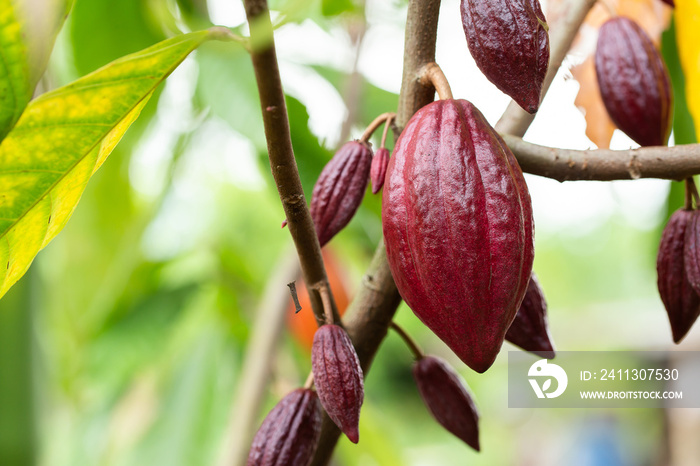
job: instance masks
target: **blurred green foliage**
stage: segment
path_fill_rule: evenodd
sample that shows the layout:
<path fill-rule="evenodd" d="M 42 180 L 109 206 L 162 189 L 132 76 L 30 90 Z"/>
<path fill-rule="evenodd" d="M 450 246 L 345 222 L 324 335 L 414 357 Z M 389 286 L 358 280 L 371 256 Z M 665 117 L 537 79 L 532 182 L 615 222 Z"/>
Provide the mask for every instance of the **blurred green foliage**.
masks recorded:
<path fill-rule="evenodd" d="M 30 273 L 0 304 L 0 465 L 215 465 L 231 419 L 229 412 L 239 384 L 242 361 L 262 292 L 290 246 L 289 233 L 279 227 L 284 215 L 270 176 L 254 77 L 248 54 L 239 46 L 211 42 L 198 51 L 152 100 L 90 184 L 68 226 L 38 258 Z M 630 452 L 627 464 L 644 464 L 663 453 L 663 411 L 524 411 L 507 409 L 505 357 L 483 376 L 468 371 L 402 304 L 396 319 L 430 352 L 450 360 L 467 379 L 482 414 L 482 454 L 474 453 L 435 424 L 421 402 L 411 377 L 411 356 L 394 334 L 385 340 L 368 377 L 358 446 L 342 438 L 335 457 L 338 465 L 474 464 L 485 465 L 537 464 L 543 448 L 565 465 L 598 427 L 612 428 L 620 450 Z M 598 225 L 581 232 L 538 229 L 535 267 L 548 298 L 552 333 L 559 350 L 659 348 L 671 340 L 664 312 L 655 290 L 655 256 L 663 221 L 642 229 L 617 212 Z M 59 41 L 50 75 L 58 85 L 173 34 L 175 28 L 203 28 L 211 24 L 209 2 L 198 0 L 78 0 Z M 355 219 L 329 246 L 336 252 L 355 290 L 381 233 L 380 197 L 368 195 Z M 305 192 L 309 198 L 314 181 L 334 151 L 310 129 L 309 109 L 299 96 L 287 96 L 293 143 Z M 290 388 L 303 382 L 311 366 L 306 351 L 285 331 L 264 408 L 268 409 Z M 309 17 L 325 30 L 342 28 L 348 15 L 361 16 L 365 11 L 355 1 L 275 2 L 291 23 Z M 362 127 L 380 113 L 396 108 L 397 96 L 363 79 L 353 127 Z M 329 65 L 301 64 L 323 78 L 342 95 L 349 73 Z M 682 94 L 676 90 L 676 142 L 691 142 Z M 664 36 L 664 53 L 675 79 L 682 73 L 673 58 L 673 33 Z M 674 187 L 667 202 L 670 212 L 679 206 L 683 195 Z"/>

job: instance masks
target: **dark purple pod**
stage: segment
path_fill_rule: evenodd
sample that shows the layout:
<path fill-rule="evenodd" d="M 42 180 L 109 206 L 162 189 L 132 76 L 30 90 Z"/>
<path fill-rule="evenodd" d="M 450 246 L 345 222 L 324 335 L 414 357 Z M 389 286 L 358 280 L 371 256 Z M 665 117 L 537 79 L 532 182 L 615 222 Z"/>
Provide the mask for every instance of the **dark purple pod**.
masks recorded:
<path fill-rule="evenodd" d="M 671 129 L 673 98 L 669 75 L 662 58 L 651 40 L 641 27 L 631 19 L 623 17 L 615 17 L 603 24 L 600 29 L 595 56 L 596 73 L 602 99 L 609 115 L 617 127 L 642 146 L 666 145 Z"/>
<path fill-rule="evenodd" d="M 476 450 L 480 451 L 478 422 L 479 415 L 476 407 L 461 378 L 446 362 L 439 358 L 431 356 L 426 356 L 415 362 L 413 369 L 413 375 L 422 398 L 435 419 L 447 430 Z"/>
<path fill-rule="evenodd" d="M 700 297 L 693 288 L 687 277 L 685 261 L 686 254 L 692 254 L 696 246 L 690 246 L 686 249 L 686 239 L 691 228 L 691 223 L 694 211 L 680 209 L 672 214 L 663 232 L 657 258 L 658 285 L 659 293 L 667 312 L 670 321 L 674 342 L 679 343 L 687 333 L 700 313 Z"/>
<path fill-rule="evenodd" d="M 546 22 L 538 0 L 461 0 L 461 12 L 463 26 L 470 52 L 480 70 L 496 87 L 508 95 L 524 109 L 530 113 L 535 113 L 539 107 L 542 88 L 549 62 L 549 41 Z"/>
<path fill-rule="evenodd" d="M 372 152 L 368 144 L 358 141 L 352 141 L 344 144 L 336 153 L 322 171 L 313 189 L 310 211 L 321 246 L 325 245 L 332 237 L 348 224 L 360 205 L 367 187 L 372 159 Z"/>
<path fill-rule="evenodd" d="M 528 351 L 549 359 L 554 358 L 554 350 L 548 328 L 547 306 L 541 286 L 533 272 L 530 278 L 525 295 L 516 316 L 506 334 L 506 340 Z"/>
<path fill-rule="evenodd" d="M 688 282 L 693 289 L 696 295 L 700 296 L 700 210 L 694 210 L 690 212 L 690 217 L 685 235 L 683 256 L 685 273 Z M 680 341 L 690 329 L 700 314 L 700 305 L 694 309 L 690 309 L 678 316 L 676 325 L 678 329 L 679 338 L 675 341 Z"/>
<path fill-rule="evenodd" d="M 674 8 L 675 8 L 675 5 L 674 0 L 662 0 L 662 2 L 663 2 Z"/>
<path fill-rule="evenodd" d="M 373 194 L 377 194 L 381 189 L 383 185 L 390 156 L 388 149 L 384 148 L 380 148 L 375 152 L 371 165 L 370 176 Z"/>
<path fill-rule="evenodd" d="M 312 369 L 314 377 L 314 382 L 322 405 L 332 420 L 354 444 L 359 441 L 359 422 L 360 410 L 364 397 L 363 373 L 356 352 L 348 335 L 344 329 L 336 325 L 323 325 L 315 332 L 312 350 Z"/>
<path fill-rule="evenodd" d="M 251 447 L 246 466 L 308 466 L 311 462 L 320 437 L 322 419 L 321 406 L 315 391 L 307 389 L 297 389 L 285 396 L 268 414 L 255 436 Z"/>

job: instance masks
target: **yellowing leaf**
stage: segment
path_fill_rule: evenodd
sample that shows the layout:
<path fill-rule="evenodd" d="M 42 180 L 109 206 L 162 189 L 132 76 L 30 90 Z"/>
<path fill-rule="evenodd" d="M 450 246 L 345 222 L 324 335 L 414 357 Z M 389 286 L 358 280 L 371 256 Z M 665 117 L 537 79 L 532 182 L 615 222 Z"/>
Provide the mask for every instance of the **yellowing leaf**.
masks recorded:
<path fill-rule="evenodd" d="M 695 125 L 696 134 L 700 135 L 700 18 L 700 3 L 696 0 L 676 0 L 675 17 L 677 46 L 684 75 L 685 75 L 687 104 Z"/>
<path fill-rule="evenodd" d="M 137 117 L 154 90 L 190 52 L 207 39 L 221 37 L 221 30 L 214 29 L 174 37 L 142 51 L 122 58 L 66 86 L 45 94 L 30 103 L 14 128 L 0 145 L 0 298 L 26 272 L 36 254 L 52 240 L 64 226 L 75 208 L 89 179 L 104 161 L 130 125 Z"/>
<path fill-rule="evenodd" d="M 44 70 L 56 36 L 64 20 L 70 6 L 69 0 L 46 0 L 37 5 L 35 0 L 0 0 L 0 142 L 4 138 L 17 121 L 32 96 L 36 85 Z"/>

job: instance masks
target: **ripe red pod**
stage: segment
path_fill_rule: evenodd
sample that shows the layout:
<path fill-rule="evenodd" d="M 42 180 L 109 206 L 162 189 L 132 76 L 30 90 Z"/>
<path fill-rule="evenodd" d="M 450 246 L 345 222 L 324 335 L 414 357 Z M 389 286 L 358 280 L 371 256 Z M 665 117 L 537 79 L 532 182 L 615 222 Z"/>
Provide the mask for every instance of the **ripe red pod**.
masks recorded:
<path fill-rule="evenodd" d="M 600 29 L 595 56 L 596 73 L 602 99 L 609 115 L 616 126 L 641 146 L 666 145 L 671 129 L 673 98 L 669 75 L 662 58 L 651 40 L 641 27 L 632 20 L 624 17 L 615 17 L 603 24 Z"/>
<path fill-rule="evenodd" d="M 506 334 L 506 340 L 526 350 L 550 359 L 554 357 L 554 350 L 548 328 L 547 315 L 547 305 L 541 287 L 533 271 L 525 295 L 516 316 Z"/>
<path fill-rule="evenodd" d="M 685 264 L 686 244 L 692 218 L 694 214 L 691 210 L 679 209 L 672 214 L 663 232 L 659 248 L 657 259 L 658 287 L 660 296 L 664 304 L 670 321 L 674 342 L 679 343 L 687 333 L 700 313 L 700 297 L 693 289 L 687 277 Z M 689 254 L 692 247 L 687 249 Z"/>
<path fill-rule="evenodd" d="M 371 165 L 370 176 L 373 194 L 377 194 L 381 189 L 384 183 L 386 172 L 390 157 L 389 150 L 385 148 L 380 148 L 375 153 Z"/>
<path fill-rule="evenodd" d="M 447 430 L 476 450 L 480 451 L 478 422 L 479 418 L 478 411 L 461 378 L 446 362 L 436 357 L 426 356 L 415 362 L 413 369 L 413 376 L 422 398 L 435 419 Z"/>
<path fill-rule="evenodd" d="M 469 366 L 480 373 L 486 371 L 495 359 L 524 296 L 531 272 L 534 255 L 532 210 L 528 190 L 518 163 L 507 146 L 475 107 L 467 101 L 449 99 L 434 102 L 422 108 L 409 121 L 399 139 L 389 165 L 383 195 L 382 219 L 388 261 L 400 294 L 415 314 Z"/>
<path fill-rule="evenodd" d="M 317 447 L 322 424 L 321 407 L 315 392 L 308 389 L 297 389 L 285 396 L 268 414 L 255 436 L 251 447 L 246 466 L 309 466 Z"/>
<path fill-rule="evenodd" d="M 538 0 L 461 0 L 461 12 L 463 26 L 470 52 L 480 70 L 496 87 L 509 96 L 524 109 L 530 113 L 534 113 L 539 109 L 541 91 L 549 62 L 549 41 L 546 22 Z"/>
<path fill-rule="evenodd" d="M 348 335 L 344 329 L 336 325 L 322 325 L 315 333 L 312 351 L 312 369 L 314 377 L 314 382 L 322 405 L 332 420 L 346 435 L 353 443 L 357 443 L 359 439 L 359 422 L 360 410 L 364 397 L 363 373 L 357 355 Z"/>
<path fill-rule="evenodd" d="M 310 213 L 314 221 L 320 245 L 324 246 L 331 238 L 346 226 L 354 215 L 362 201 L 367 186 L 372 160 L 372 153 L 368 144 L 360 141 L 352 141 L 344 144 L 336 153 L 322 171 L 313 189 L 310 209 Z"/>

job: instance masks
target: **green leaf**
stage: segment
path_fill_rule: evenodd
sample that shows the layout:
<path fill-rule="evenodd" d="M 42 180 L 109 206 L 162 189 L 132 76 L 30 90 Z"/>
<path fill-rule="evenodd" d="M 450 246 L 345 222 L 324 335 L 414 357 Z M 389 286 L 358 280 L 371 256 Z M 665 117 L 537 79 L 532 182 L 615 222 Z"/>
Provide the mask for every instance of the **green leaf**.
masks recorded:
<path fill-rule="evenodd" d="M 31 8 L 35 5 L 27 0 L 0 0 L 0 141 L 2 141 L 16 123 L 32 96 L 37 83 L 44 71 L 57 34 L 62 25 L 71 3 L 67 0 L 48 0 L 42 3 L 40 8 Z"/>
<path fill-rule="evenodd" d="M 90 177 L 101 165 L 142 109 L 155 89 L 189 53 L 206 40 L 221 37 L 221 30 L 213 29 L 174 37 L 137 53 L 122 58 L 64 87 L 43 95 L 30 103 L 14 129 L 0 145 L 0 298 L 25 273 L 37 253 L 58 234 L 72 214 Z"/>

